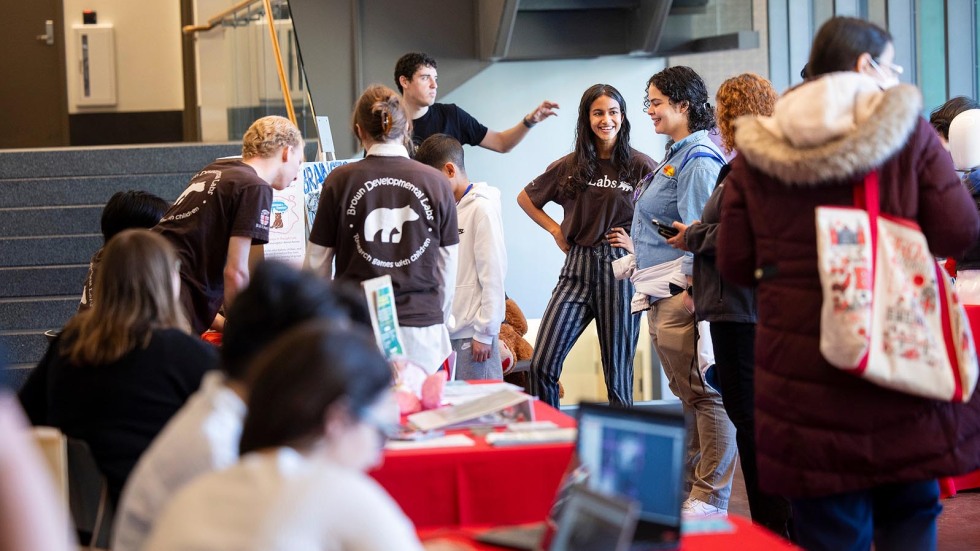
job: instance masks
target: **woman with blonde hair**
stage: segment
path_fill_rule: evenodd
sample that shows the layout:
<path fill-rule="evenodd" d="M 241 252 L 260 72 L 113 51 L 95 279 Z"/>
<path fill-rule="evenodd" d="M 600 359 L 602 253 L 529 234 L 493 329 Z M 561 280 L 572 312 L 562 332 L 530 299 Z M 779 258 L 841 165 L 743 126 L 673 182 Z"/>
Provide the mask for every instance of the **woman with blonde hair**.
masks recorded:
<path fill-rule="evenodd" d="M 755 290 L 723 281 L 716 267 L 717 240 L 720 227 L 721 207 L 729 165 L 724 165 L 719 174 L 715 188 L 704 207 L 700 219 L 688 226 L 680 222 L 673 223 L 680 233 L 666 242 L 676 248 L 694 253 L 693 276 L 693 298 L 698 319 L 710 322 L 710 333 L 721 394 L 725 409 L 736 429 L 736 441 L 753 521 L 784 537 L 789 537 L 789 503 L 784 498 L 759 491 L 756 463 L 753 412 L 754 349 L 756 314 Z M 744 115 L 771 116 L 778 95 L 769 81 L 753 73 L 745 73 L 726 80 L 717 91 L 716 118 L 723 148 L 727 154 L 735 153 L 734 121 Z"/>
<path fill-rule="evenodd" d="M 67 436 L 86 441 L 107 480 L 111 497 L 115 503 L 128 476 L 139 457 L 170 418 L 198 387 L 205 372 L 216 366 L 216 349 L 189 334 L 189 325 L 177 299 L 179 292 L 179 264 L 176 254 L 165 238 L 147 230 L 133 229 L 118 234 L 107 244 L 94 286 L 98 299 L 91 309 L 72 318 L 49 349 L 20 392 L 21 401 L 33 424 L 59 427 Z"/>
<path fill-rule="evenodd" d="M 174 246 L 181 260 L 181 299 L 194 332 L 199 334 L 210 328 L 223 331 L 224 317 L 218 314 L 220 308 L 230 309 L 236 295 L 250 280 L 249 255 L 252 246 L 268 243 L 274 190 L 283 190 L 295 179 L 304 157 L 304 142 L 298 128 L 285 117 L 270 115 L 254 121 L 242 138 L 242 158 L 225 158 L 216 160 L 194 175 L 188 185 L 154 228 Z"/>
<path fill-rule="evenodd" d="M 352 118 L 352 129 L 366 151 L 365 159 L 336 168 L 326 178 L 309 240 L 306 265 L 324 277 L 355 283 L 385 275 L 391 276 L 402 339 L 402 350 L 389 351 L 404 356 L 431 373 L 437 370 L 452 351 L 446 324 L 449 315 L 456 279 L 456 249 L 459 241 L 454 196 L 445 176 L 439 170 L 410 159 L 411 122 L 404 109 L 401 96 L 383 85 L 372 85 L 365 90 L 357 101 Z"/>

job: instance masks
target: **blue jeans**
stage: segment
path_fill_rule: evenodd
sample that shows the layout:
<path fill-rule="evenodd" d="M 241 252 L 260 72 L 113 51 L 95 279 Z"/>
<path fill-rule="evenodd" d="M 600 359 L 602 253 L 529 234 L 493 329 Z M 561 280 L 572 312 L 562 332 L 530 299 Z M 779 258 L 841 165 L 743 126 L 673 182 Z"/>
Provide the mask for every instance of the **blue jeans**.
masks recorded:
<path fill-rule="evenodd" d="M 939 499 L 939 487 L 936 479 L 918 482 L 885 485 L 864 490 L 816 498 L 792 499 L 792 512 L 797 543 L 809 551 L 868 551 L 874 542 L 876 551 L 906 550 L 935 551 L 937 546 L 937 533 L 936 520 L 942 509 Z"/>

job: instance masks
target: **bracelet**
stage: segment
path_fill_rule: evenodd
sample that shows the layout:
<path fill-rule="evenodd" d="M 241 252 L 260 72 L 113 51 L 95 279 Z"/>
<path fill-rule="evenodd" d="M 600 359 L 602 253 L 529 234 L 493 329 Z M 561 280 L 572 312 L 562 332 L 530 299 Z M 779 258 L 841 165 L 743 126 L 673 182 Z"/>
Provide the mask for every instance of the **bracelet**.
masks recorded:
<path fill-rule="evenodd" d="M 525 116 L 522 120 L 522 124 L 527 128 L 529 129 L 534 127 L 537 123 L 535 122 L 529 121 L 527 116 Z"/>

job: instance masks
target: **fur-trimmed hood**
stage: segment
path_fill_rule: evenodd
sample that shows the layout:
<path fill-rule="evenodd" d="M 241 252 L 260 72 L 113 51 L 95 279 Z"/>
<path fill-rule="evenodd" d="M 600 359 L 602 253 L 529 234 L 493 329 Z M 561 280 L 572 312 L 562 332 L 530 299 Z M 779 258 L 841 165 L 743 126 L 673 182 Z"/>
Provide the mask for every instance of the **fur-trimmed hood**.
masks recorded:
<path fill-rule="evenodd" d="M 921 93 L 913 86 L 901 84 L 882 92 L 870 77 L 854 72 L 841 72 L 827 75 L 797 87 L 778 100 L 772 117 L 744 116 L 736 121 L 735 147 L 753 167 L 789 185 L 812 185 L 831 184 L 879 166 L 897 152 L 906 142 L 917 124 L 922 103 Z"/>

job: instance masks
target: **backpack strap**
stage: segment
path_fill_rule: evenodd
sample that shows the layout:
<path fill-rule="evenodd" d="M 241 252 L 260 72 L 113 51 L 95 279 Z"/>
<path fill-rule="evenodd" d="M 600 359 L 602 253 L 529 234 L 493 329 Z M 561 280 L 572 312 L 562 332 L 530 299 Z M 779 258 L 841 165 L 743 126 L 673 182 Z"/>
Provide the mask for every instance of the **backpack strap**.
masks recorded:
<path fill-rule="evenodd" d="M 698 158 L 707 158 L 712 159 L 723 165 L 727 164 L 726 160 L 706 146 L 702 145 L 698 145 L 689 150 L 680 164 L 677 170 L 680 173 L 689 161 Z"/>

